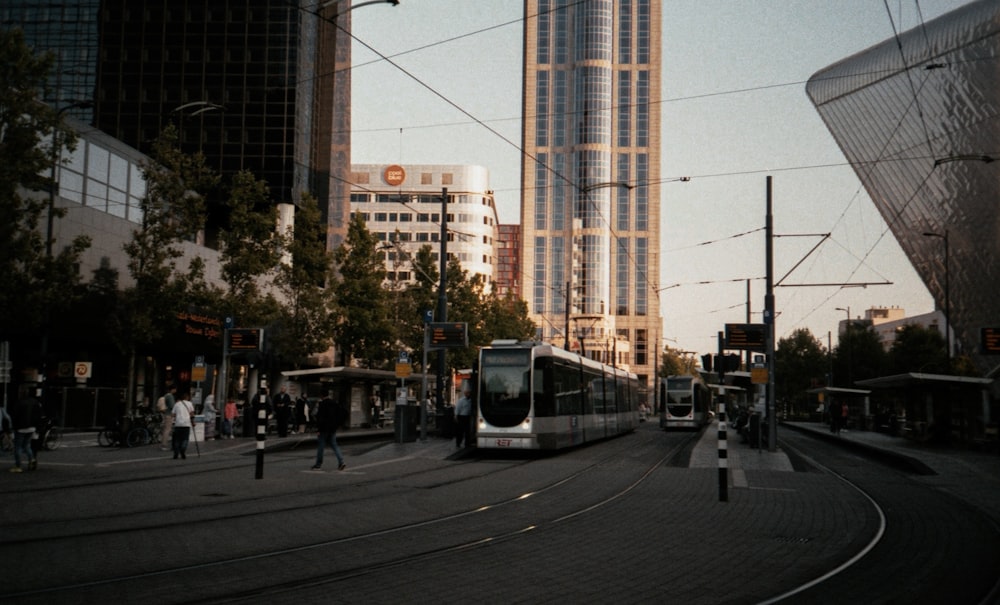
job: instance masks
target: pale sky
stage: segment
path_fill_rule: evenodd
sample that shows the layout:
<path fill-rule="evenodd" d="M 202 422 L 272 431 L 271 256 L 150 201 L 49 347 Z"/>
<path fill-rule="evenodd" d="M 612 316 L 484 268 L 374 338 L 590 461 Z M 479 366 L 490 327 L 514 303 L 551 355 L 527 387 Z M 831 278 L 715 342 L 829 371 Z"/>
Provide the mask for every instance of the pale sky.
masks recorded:
<path fill-rule="evenodd" d="M 726 324 L 746 322 L 747 278 L 750 282 L 751 321 L 759 324 L 764 301 L 766 176 L 773 176 L 775 280 L 789 285 L 775 289 L 778 339 L 806 327 L 824 344 L 837 344 L 837 323 L 850 311 L 855 318 L 871 307 L 902 307 L 908 316 L 931 312 L 935 305 L 808 99 L 804 83 L 818 70 L 889 38 L 950 11 L 971 0 L 663 0 L 662 179 L 691 178 L 662 186 L 661 312 L 666 346 L 701 353 L 716 351 L 716 335 Z M 394 61 L 392 66 L 355 41 L 353 50 L 352 153 L 353 163 L 474 164 L 488 168 L 501 222 L 519 223 L 522 18 L 521 0 L 402 0 L 397 7 L 379 4 L 352 11 L 354 36 Z M 892 282 L 865 288 L 798 287 L 794 284 Z M 825 232 L 831 237 L 806 258 Z"/>

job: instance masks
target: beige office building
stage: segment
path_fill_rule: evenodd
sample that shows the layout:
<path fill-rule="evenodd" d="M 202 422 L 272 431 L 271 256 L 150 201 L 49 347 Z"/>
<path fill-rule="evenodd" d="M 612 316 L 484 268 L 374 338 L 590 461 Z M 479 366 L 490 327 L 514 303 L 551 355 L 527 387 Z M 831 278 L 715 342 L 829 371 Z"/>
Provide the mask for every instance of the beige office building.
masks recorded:
<path fill-rule="evenodd" d="M 524 44 L 522 198 L 522 293 L 536 322 L 539 338 L 580 351 L 590 357 L 632 369 L 651 390 L 662 324 L 658 297 L 660 261 L 660 178 L 661 2 L 657 0 L 593 0 L 582 4 L 561 0 L 527 0 Z"/>

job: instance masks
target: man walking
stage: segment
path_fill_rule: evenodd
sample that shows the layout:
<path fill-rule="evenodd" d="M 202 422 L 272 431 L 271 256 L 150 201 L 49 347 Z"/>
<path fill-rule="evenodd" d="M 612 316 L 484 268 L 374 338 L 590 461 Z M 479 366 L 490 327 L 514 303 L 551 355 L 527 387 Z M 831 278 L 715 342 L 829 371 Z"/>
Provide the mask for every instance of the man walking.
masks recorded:
<path fill-rule="evenodd" d="M 321 469 L 326 445 L 329 444 L 338 461 L 338 470 L 344 470 L 346 465 L 336 439 L 336 432 L 345 417 L 340 405 L 332 399 L 331 393 L 326 397 L 319 402 L 316 420 L 319 431 L 317 441 L 317 450 L 315 463 L 312 469 L 317 470 Z"/>
<path fill-rule="evenodd" d="M 21 458 L 23 454 L 28 464 L 28 470 L 34 470 L 37 466 L 37 460 L 31 446 L 32 438 L 41 421 L 41 405 L 35 397 L 28 394 L 20 399 L 11 412 L 11 423 L 14 434 L 14 452 L 15 466 L 9 470 L 16 473 L 24 472 L 21 466 Z"/>

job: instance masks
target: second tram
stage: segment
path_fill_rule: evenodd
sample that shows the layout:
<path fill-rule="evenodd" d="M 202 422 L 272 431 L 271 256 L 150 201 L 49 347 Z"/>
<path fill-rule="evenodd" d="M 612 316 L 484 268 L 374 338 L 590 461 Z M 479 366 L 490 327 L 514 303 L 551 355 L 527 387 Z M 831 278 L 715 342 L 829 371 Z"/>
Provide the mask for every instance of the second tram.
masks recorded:
<path fill-rule="evenodd" d="M 681 428 L 700 428 L 711 420 L 712 397 L 710 391 L 701 378 L 689 375 L 685 376 L 674 375 L 668 377 L 661 382 L 661 399 L 664 403 L 659 425 L 664 429 Z"/>
<path fill-rule="evenodd" d="M 613 436 L 634 430 L 639 421 L 639 382 L 636 375 L 547 344 L 533 342 L 495 341 L 492 345 L 480 349 L 476 425 L 477 447 L 489 449 L 532 449 L 555 450 Z"/>

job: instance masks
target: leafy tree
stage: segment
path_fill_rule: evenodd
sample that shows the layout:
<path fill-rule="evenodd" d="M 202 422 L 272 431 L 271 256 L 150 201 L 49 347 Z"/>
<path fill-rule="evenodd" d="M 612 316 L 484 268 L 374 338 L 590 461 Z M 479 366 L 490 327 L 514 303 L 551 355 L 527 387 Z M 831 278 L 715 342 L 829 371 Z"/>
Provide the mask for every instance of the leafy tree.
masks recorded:
<path fill-rule="evenodd" d="M 75 136 L 61 125 L 61 113 L 39 101 L 53 63 L 52 55 L 35 56 L 25 43 L 21 30 L 0 31 L 0 274 L 5 278 L 0 294 L 0 336 L 36 335 L 50 316 L 70 307 L 79 281 L 78 264 L 80 255 L 91 243 L 87 236 L 79 236 L 65 249 L 48 254 L 51 245 L 41 231 L 43 219 L 47 219 L 48 195 L 39 196 L 54 186 L 49 177 L 60 145 L 71 149 L 75 143 Z M 53 218 L 62 217 L 63 210 L 53 208 Z"/>
<path fill-rule="evenodd" d="M 281 356 L 297 369 L 313 354 L 329 349 L 332 343 L 334 323 L 330 320 L 334 309 L 333 289 L 326 286 L 332 281 L 332 254 L 326 250 L 326 227 L 315 198 L 305 195 L 296 213 L 294 234 L 286 241 L 291 263 L 281 265 L 277 283 L 286 303 L 282 310 L 281 329 L 272 334 L 272 340 Z"/>
<path fill-rule="evenodd" d="M 133 238 L 123 246 L 129 258 L 128 269 L 134 283 L 122 293 L 122 316 L 117 342 L 129 357 L 127 408 L 133 406 L 136 355 L 140 348 L 150 345 L 176 327 L 176 312 L 185 309 L 190 302 L 188 295 L 192 285 L 204 278 L 199 258 L 193 263 L 187 276 L 175 275 L 177 260 L 183 255 L 178 243 L 195 236 L 204 222 L 204 193 L 217 185 L 218 177 L 207 167 L 201 154 L 190 156 L 183 154 L 178 147 L 176 128 L 168 126 L 154 144 L 151 159 L 141 165 L 148 189 L 139 204 L 142 217 L 139 227 L 133 231 Z"/>
<path fill-rule="evenodd" d="M 277 270 L 285 243 L 282 235 L 275 232 L 277 209 L 270 197 L 270 192 L 266 182 L 259 180 L 249 171 L 242 171 L 233 176 L 229 195 L 225 202 L 229 210 L 229 226 L 220 232 L 222 278 L 229 286 L 226 296 L 226 313 L 237 317 L 239 326 L 252 327 L 267 325 L 277 317 L 278 303 L 272 294 L 262 290 L 260 278 L 272 274 Z"/>
<path fill-rule="evenodd" d="M 809 411 L 808 389 L 826 384 L 826 379 L 829 369 L 829 357 L 826 350 L 815 336 L 806 328 L 794 330 L 789 338 L 779 339 L 775 352 L 775 398 L 789 405 L 792 413 Z"/>
<path fill-rule="evenodd" d="M 659 375 L 661 378 L 674 375 L 697 375 L 697 363 L 694 357 L 687 355 L 666 345 L 662 351 L 660 359 Z"/>
<path fill-rule="evenodd" d="M 870 328 L 855 322 L 848 322 L 844 334 L 841 335 L 839 344 L 834 348 L 833 361 L 834 385 L 839 387 L 854 388 L 857 381 L 882 376 L 887 366 L 887 355 L 882 346 L 876 333 Z"/>
<path fill-rule="evenodd" d="M 366 368 L 385 368 L 394 357 L 393 340 L 394 331 L 389 318 L 389 310 L 382 286 L 385 270 L 377 251 L 377 239 L 369 232 L 361 215 L 356 213 L 350 217 L 346 241 L 334 251 L 334 264 L 340 279 L 333 284 L 339 316 L 334 329 L 334 336 L 338 349 L 344 353 L 345 360 L 356 359 Z"/>
<path fill-rule="evenodd" d="M 937 329 L 929 328 L 916 324 L 904 325 L 898 332 L 889 353 L 889 361 L 890 373 L 895 374 L 911 372 L 920 372 L 944 374 L 949 372 L 948 363 L 947 346 L 944 338 Z"/>

